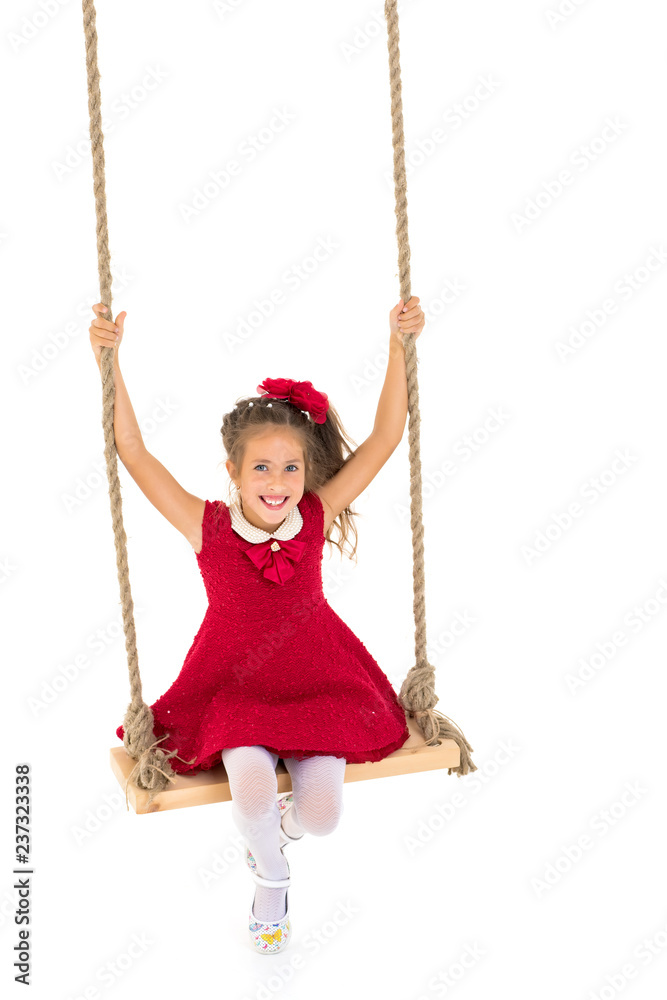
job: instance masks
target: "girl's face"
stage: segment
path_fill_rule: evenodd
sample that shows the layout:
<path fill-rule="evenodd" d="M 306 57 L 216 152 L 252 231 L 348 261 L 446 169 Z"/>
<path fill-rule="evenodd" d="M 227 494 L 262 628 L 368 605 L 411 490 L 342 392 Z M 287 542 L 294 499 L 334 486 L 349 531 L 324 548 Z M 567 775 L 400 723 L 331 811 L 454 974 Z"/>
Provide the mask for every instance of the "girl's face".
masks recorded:
<path fill-rule="evenodd" d="M 303 452 L 299 437 L 289 428 L 276 428 L 272 427 L 253 436 L 247 444 L 240 474 L 229 460 L 225 465 L 232 479 L 240 488 L 243 515 L 251 524 L 272 534 L 285 519 L 290 509 L 296 506 L 303 496 L 305 479 L 305 466 Z M 271 500 L 280 502 L 272 505 Z"/>

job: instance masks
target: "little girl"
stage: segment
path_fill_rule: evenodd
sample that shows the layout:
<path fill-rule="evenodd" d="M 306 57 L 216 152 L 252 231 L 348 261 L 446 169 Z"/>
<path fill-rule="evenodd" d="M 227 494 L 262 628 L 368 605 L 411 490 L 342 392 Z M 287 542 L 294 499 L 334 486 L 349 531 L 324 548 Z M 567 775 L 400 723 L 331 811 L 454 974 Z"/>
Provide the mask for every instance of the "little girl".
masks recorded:
<path fill-rule="evenodd" d="M 403 745 L 409 736 L 403 709 L 390 682 L 366 647 L 329 605 L 322 590 L 321 564 L 324 541 L 344 548 L 330 537 L 335 522 L 343 544 L 353 530 L 351 503 L 366 489 L 401 441 L 405 427 L 408 397 L 402 334 L 420 334 L 426 321 L 416 296 L 390 311 L 389 361 L 372 433 L 354 452 L 326 393 L 316 391 L 310 382 L 266 378 L 257 388 L 258 396 L 241 399 L 223 418 L 221 433 L 235 495 L 225 502 L 204 500 L 186 491 L 146 448 L 119 367 L 118 356 L 126 312 L 107 320 L 105 307 L 97 303 L 89 335 L 99 367 L 102 347 L 114 347 L 115 385 L 114 432 L 118 457 L 148 499 L 193 545 L 210 604 L 175 683 L 152 705 L 155 738 L 166 737 L 160 747 L 179 753 L 169 761 L 173 771 L 191 774 L 224 763 L 232 796 L 232 817 L 247 843 L 246 860 L 257 886 L 250 910 L 249 928 L 252 946 L 261 954 L 274 953 L 287 946 L 291 931 L 287 898 L 290 870 L 282 848 L 308 833 L 320 836 L 333 832 L 342 814 L 342 790 L 346 763 L 381 760 Z M 275 767 L 281 758 L 291 777 L 292 793 L 278 797 Z"/>

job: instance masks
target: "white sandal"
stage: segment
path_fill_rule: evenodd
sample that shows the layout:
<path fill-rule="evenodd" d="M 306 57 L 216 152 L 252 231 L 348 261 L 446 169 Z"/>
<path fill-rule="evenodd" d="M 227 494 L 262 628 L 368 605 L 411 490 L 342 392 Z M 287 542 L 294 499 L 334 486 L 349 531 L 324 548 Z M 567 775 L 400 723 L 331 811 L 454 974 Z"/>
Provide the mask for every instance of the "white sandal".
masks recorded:
<path fill-rule="evenodd" d="M 260 954 L 274 954 L 284 949 L 289 942 L 291 935 L 291 923 L 289 919 L 289 910 L 288 897 L 291 878 L 289 874 L 286 878 L 275 880 L 265 878 L 253 870 L 253 878 L 258 885 L 274 888 L 288 888 L 285 897 L 286 912 L 284 916 L 276 921 L 261 921 L 256 918 L 253 912 L 255 897 L 251 905 L 249 917 L 249 930 L 252 947 Z"/>

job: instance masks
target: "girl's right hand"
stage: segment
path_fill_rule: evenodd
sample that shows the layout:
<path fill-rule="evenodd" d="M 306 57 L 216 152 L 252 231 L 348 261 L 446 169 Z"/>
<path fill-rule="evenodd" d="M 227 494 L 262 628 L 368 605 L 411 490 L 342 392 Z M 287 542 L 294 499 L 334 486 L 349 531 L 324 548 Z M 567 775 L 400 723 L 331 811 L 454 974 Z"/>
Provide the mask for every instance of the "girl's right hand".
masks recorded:
<path fill-rule="evenodd" d="M 101 302 L 92 306 L 96 316 L 89 327 L 90 341 L 99 367 L 101 360 L 101 347 L 113 347 L 117 352 L 123 337 L 124 322 L 127 312 L 118 313 L 115 323 L 105 318 L 106 309 Z"/>

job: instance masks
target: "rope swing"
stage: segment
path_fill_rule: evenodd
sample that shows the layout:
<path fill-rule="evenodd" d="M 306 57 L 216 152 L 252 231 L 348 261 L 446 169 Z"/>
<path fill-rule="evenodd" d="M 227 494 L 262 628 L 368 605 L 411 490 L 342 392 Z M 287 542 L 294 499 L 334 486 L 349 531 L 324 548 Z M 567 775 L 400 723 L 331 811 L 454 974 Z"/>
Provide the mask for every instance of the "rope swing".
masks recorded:
<path fill-rule="evenodd" d="M 460 748 L 460 765 L 455 768 L 448 768 L 449 775 L 454 771 L 460 776 L 477 769 L 470 756 L 473 749 L 455 722 L 434 708 L 439 699 L 435 692 L 435 668 L 427 660 L 426 638 L 425 585 L 420 442 L 420 415 L 415 334 L 405 333 L 403 337 L 407 382 L 409 419 L 408 423 L 411 523 L 412 534 L 415 635 L 415 664 L 408 673 L 400 690 L 399 699 L 404 709 L 416 718 L 429 746 L 445 739 L 454 739 Z M 407 208 L 407 182 L 405 162 L 397 0 L 386 0 L 385 7 L 388 35 L 396 227 L 400 290 L 400 296 L 406 304 L 411 296 L 410 261 Z"/>
<path fill-rule="evenodd" d="M 177 777 L 168 761 L 173 757 L 183 760 L 175 751 L 166 752 L 158 746 L 166 736 L 155 740 L 153 712 L 143 699 L 136 640 L 136 633 L 127 557 L 127 540 L 123 524 L 122 505 L 114 432 L 114 347 L 101 347 L 100 362 L 103 396 L 102 422 L 106 465 L 130 684 L 131 699 L 123 723 L 125 750 L 136 762 L 127 781 L 149 792 L 149 803 Z M 460 765 L 447 770 L 460 776 L 477 769 L 470 756 L 472 748 L 454 721 L 434 709 L 439 697 L 435 693 L 435 668 L 427 661 L 421 464 L 419 437 L 420 417 L 415 334 L 405 333 L 403 337 L 408 391 L 410 484 L 415 630 L 415 663 L 402 684 L 399 699 L 404 709 L 416 719 L 428 745 L 437 745 L 442 739 L 454 739 L 460 750 Z M 105 165 L 97 49 L 96 14 L 94 0 L 82 0 L 96 220 L 97 247 L 100 300 L 112 318 L 111 275 L 105 187 Z M 401 298 L 407 303 L 411 297 L 406 185 L 397 0 L 386 0 L 385 9 L 388 31 L 393 152 L 400 288 Z"/>

